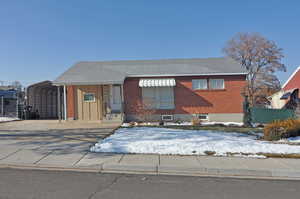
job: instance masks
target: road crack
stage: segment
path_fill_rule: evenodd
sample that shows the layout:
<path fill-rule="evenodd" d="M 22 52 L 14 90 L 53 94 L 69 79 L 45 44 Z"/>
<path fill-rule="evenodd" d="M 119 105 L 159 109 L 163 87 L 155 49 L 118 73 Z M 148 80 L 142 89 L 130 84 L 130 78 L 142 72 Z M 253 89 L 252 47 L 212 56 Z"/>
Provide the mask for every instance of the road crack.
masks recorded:
<path fill-rule="evenodd" d="M 106 190 L 110 189 L 110 187 L 111 187 L 119 181 L 123 176 L 118 176 L 116 177 L 115 177 L 113 181 L 105 187 L 104 188 L 100 186 L 102 185 L 100 185 L 88 198 L 88 199 L 92 199 L 97 193 L 100 193 Z"/>

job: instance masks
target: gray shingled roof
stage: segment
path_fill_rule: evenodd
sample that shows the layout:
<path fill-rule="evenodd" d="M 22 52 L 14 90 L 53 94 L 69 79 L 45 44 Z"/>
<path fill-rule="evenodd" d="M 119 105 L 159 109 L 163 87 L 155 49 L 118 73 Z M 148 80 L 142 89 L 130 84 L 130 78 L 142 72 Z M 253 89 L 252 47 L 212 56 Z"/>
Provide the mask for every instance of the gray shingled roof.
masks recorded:
<path fill-rule="evenodd" d="M 55 80 L 54 84 L 60 85 L 67 84 L 81 85 L 94 84 L 114 84 L 123 83 L 126 77 L 168 76 L 181 76 L 204 75 L 217 75 L 226 74 L 230 75 L 239 74 L 246 74 L 245 70 L 242 69 L 241 65 L 229 58 L 204 58 L 202 59 L 173 59 L 151 60 L 134 60 L 114 61 L 92 62 L 79 62 L 74 65 Z"/>

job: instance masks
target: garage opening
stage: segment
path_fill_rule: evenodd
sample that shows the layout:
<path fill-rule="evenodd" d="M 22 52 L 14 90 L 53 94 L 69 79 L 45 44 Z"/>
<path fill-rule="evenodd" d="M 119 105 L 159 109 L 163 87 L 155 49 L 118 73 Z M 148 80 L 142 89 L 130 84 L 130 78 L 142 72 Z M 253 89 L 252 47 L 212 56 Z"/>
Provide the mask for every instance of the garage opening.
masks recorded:
<path fill-rule="evenodd" d="M 58 90 L 56 86 L 52 85 L 52 81 L 44 81 L 29 86 L 27 89 L 27 98 L 26 103 L 28 110 L 29 113 L 27 118 L 30 119 L 58 119 Z"/>

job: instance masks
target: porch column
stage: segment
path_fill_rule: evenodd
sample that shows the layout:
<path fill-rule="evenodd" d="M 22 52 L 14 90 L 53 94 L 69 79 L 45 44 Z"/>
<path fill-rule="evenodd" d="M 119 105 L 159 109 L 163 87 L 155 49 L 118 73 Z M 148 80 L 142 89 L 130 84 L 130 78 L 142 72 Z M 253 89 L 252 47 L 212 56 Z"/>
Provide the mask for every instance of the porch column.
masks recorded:
<path fill-rule="evenodd" d="M 124 110 L 125 112 L 124 103 L 124 93 L 123 84 L 121 84 L 120 94 L 121 96 L 121 110 L 122 122 L 124 122 L 124 117 L 125 115 Z"/>
<path fill-rule="evenodd" d="M 67 120 L 67 106 L 66 91 L 66 85 L 64 85 L 63 90 L 64 94 L 63 99 L 64 97 L 63 101 L 64 99 L 64 106 L 63 104 L 64 108 L 64 120 Z"/>

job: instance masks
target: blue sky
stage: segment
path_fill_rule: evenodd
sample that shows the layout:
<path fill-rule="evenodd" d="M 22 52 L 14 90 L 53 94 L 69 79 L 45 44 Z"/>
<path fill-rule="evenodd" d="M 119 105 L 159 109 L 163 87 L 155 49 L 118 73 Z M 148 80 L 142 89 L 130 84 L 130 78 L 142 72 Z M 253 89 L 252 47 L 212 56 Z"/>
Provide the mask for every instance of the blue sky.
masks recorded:
<path fill-rule="evenodd" d="M 248 0 L 205 1 L 181 0 L 91 0 L 20 0 L 6 1 L 2 0 L 0 10 L 0 80 L 8 81 L 19 80 L 26 85 L 47 79 L 53 80 L 73 64 L 78 61 L 139 59 L 180 58 L 211 57 L 223 57 L 222 50 L 227 40 L 239 32 L 257 32 L 276 42 L 278 46 L 284 49 L 285 57 L 283 61 L 287 66 L 288 71 L 284 73 L 278 73 L 279 78 L 283 83 L 300 63 L 300 1 L 292 0 L 287 1 L 273 0 L 264 1 Z"/>

